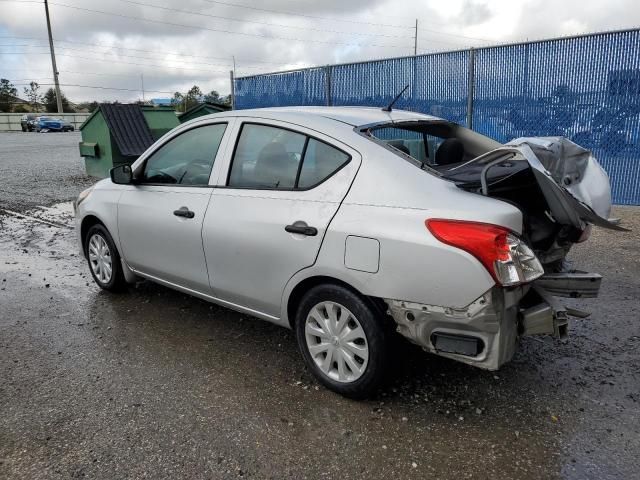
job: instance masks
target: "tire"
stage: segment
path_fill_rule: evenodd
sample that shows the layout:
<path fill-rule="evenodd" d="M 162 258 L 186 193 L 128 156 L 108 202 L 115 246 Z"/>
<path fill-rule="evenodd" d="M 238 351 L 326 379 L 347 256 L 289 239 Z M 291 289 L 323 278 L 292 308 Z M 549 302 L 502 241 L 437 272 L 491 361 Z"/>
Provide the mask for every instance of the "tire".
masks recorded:
<path fill-rule="evenodd" d="M 84 242 L 84 249 L 90 271 L 95 282 L 103 289 L 114 292 L 124 291 L 127 284 L 125 280 L 122 268 L 120 256 L 116 248 L 112 238 L 106 228 L 100 224 L 96 224 L 90 228 L 85 237 Z M 107 266 L 110 262 L 111 268 L 110 276 Z"/>
<path fill-rule="evenodd" d="M 358 399 L 369 397 L 382 386 L 387 377 L 387 370 L 389 365 L 391 337 L 384 319 L 369 302 L 350 290 L 341 286 L 330 284 L 324 284 L 312 288 L 304 295 L 297 310 L 295 321 L 296 336 L 301 353 L 308 367 L 319 382 L 329 389 L 346 397 Z"/>

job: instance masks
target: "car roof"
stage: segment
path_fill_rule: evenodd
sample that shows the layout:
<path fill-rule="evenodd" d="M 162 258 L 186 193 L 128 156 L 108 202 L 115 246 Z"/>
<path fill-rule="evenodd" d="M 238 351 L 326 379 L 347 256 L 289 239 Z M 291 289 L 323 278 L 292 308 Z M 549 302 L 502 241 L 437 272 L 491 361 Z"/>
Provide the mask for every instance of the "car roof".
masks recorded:
<path fill-rule="evenodd" d="M 296 107 L 274 107 L 255 109 L 238 110 L 222 112 L 224 116 L 248 116 L 286 120 L 298 122 L 305 124 L 313 123 L 313 119 L 320 120 L 329 119 L 355 127 L 385 122 L 416 121 L 428 121 L 441 120 L 440 118 L 419 113 L 401 110 L 384 111 L 380 108 L 374 107 L 333 107 L 311 106 L 298 106 Z"/>

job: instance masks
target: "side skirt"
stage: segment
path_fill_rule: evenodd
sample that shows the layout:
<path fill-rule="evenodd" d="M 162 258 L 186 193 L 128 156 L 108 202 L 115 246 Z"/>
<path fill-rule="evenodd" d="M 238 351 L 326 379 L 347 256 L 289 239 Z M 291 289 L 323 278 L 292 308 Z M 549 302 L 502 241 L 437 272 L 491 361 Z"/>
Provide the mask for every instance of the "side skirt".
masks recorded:
<path fill-rule="evenodd" d="M 145 273 L 129 267 L 133 273 L 139 276 L 175 290 L 180 291 L 218 305 L 243 313 L 250 315 L 280 326 L 290 328 L 287 322 L 283 322 L 280 318 L 230 302 L 221 299 L 208 294 L 179 285 Z"/>

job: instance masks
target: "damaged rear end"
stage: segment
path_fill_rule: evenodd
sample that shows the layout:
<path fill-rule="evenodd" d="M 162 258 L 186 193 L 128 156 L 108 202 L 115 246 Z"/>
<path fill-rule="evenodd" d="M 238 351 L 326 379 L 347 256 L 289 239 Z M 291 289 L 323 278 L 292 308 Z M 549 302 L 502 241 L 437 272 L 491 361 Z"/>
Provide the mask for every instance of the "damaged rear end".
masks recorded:
<path fill-rule="evenodd" d="M 399 332 L 428 351 L 486 369 L 495 370 L 512 358 L 520 338 L 526 335 L 551 335 L 562 340 L 568 336 L 569 317 L 585 318 L 589 313 L 565 306 L 562 298 L 597 298 L 602 278 L 600 274 L 575 270 L 565 258 L 575 244 L 588 240 L 592 226 L 624 231 L 615 219 L 610 219 L 611 197 L 609 178 L 591 152 L 562 137 L 534 138 L 520 138 L 507 144 L 486 148 L 492 141 L 456 125 L 443 137 L 452 138 L 458 133 L 466 143 L 466 151 L 476 150 L 476 156 L 451 165 L 423 164 L 465 191 L 506 202 L 518 208 L 523 214 L 523 229 L 521 235 L 516 235 L 499 226 L 443 219 L 429 219 L 426 226 L 434 237 L 444 243 L 472 254 L 484 265 L 495 280 L 495 286 L 466 307 L 457 309 L 387 299 L 389 312 L 398 325 Z"/>

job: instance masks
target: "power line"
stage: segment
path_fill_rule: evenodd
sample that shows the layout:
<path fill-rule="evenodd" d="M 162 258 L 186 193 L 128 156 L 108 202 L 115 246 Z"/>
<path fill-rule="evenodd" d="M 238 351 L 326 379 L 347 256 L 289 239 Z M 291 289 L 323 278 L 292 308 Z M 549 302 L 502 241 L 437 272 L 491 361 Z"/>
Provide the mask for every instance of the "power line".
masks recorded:
<path fill-rule="evenodd" d="M 218 0 L 202 0 L 209 3 L 270 13 L 331 21 L 365 25 L 409 29 L 414 29 L 414 26 L 388 24 L 344 19 L 332 17 L 327 17 L 284 11 L 256 7 Z M 230 20 L 243 22 L 254 23 L 276 26 L 287 28 L 297 28 L 307 30 L 318 30 L 324 32 L 363 35 L 368 35 L 397 38 L 413 38 L 413 36 L 393 36 L 382 34 L 373 34 L 354 32 L 333 31 L 308 27 L 302 27 L 245 20 L 235 19 L 234 18 L 176 9 L 138 2 L 131 0 L 118 0 L 123 2 L 167 10 Z M 431 33 L 450 36 L 479 41 L 491 42 L 491 40 L 483 38 L 453 33 L 421 27 L 420 30 Z M 31 3 L 41 3 L 34 0 L 0 0 L 0 2 Z M 437 25 L 432 22 L 427 22 L 420 18 L 421 24 L 426 24 Z M 72 6 L 64 5 L 70 8 L 75 8 Z M 431 40 L 424 37 L 418 37 L 428 40 Z"/>
<path fill-rule="evenodd" d="M 319 31 L 325 33 L 331 33 L 349 35 L 355 35 L 390 38 L 413 38 L 413 36 L 392 35 L 377 33 L 355 32 L 351 32 L 332 30 L 303 26 L 280 24 L 251 20 L 245 20 L 236 18 L 193 11 L 161 6 L 133 0 L 116 0 L 125 3 L 153 8 L 173 12 L 182 13 L 226 20 L 243 23 L 247 23 L 293 29 Z"/>
<path fill-rule="evenodd" d="M 83 72 L 73 71 L 59 70 L 60 73 L 71 74 L 87 75 L 102 76 L 129 77 L 137 77 L 137 74 L 116 74 L 93 72 Z M 23 72 L 28 72 L 34 75 L 48 75 L 48 72 L 32 72 L 27 69 L 4 69 L 4 71 Z M 40 77 L 43 78 L 50 78 L 48 77 Z"/>
<path fill-rule="evenodd" d="M 428 29 L 421 27 L 420 30 L 426 32 L 439 35 L 444 35 L 456 37 L 461 38 L 467 40 L 471 40 L 487 42 L 491 42 L 490 40 L 482 38 L 450 33 L 441 31 Z M 430 41 L 431 39 L 423 36 L 419 36 L 420 39 L 424 39 Z"/>
<path fill-rule="evenodd" d="M 104 76 L 122 77 L 131 78 L 137 78 L 140 74 L 114 74 L 98 72 L 81 72 L 75 71 L 59 70 L 60 73 L 71 74 L 83 75 Z M 22 72 L 28 72 L 34 75 L 48 75 L 50 72 L 32 72 L 26 69 L 3 69 L 3 71 Z M 196 81 L 202 81 L 206 82 L 211 80 L 211 78 L 191 78 L 191 80 Z M 49 79 L 51 77 L 49 76 L 38 77 L 41 78 L 45 78 Z M 151 78 L 159 78 L 156 76 L 151 76 Z M 31 79 L 24 79 L 27 80 L 33 80 Z"/>
<path fill-rule="evenodd" d="M 414 27 L 413 26 L 388 24 L 354 20 L 344 19 L 332 17 L 326 17 L 314 15 L 275 10 L 239 4 L 235 3 L 216 0 L 202 0 L 210 3 L 217 4 L 252 10 L 278 14 L 302 17 L 307 18 L 325 20 L 335 22 L 340 22 L 365 25 L 374 26 L 395 28 L 410 29 Z"/>
<path fill-rule="evenodd" d="M 60 7 L 117 17 L 152 23 L 199 30 L 203 30 L 234 35 L 275 39 L 311 43 L 328 44 L 363 47 L 389 48 L 404 49 L 409 48 L 409 46 L 369 44 L 364 44 L 327 41 L 295 38 L 245 32 L 239 32 L 220 29 L 215 29 L 202 26 L 187 25 L 183 24 L 139 17 L 112 12 L 108 12 L 54 2 L 50 4 Z M 34 0 L 25 0 L 17 3 L 39 3 Z M 1 1 L 17 1 L 15 0 L 0 0 Z"/>
<path fill-rule="evenodd" d="M 139 89 L 135 89 L 114 87 L 94 86 L 89 85 L 71 84 L 60 84 L 60 86 L 68 87 L 85 88 L 106 90 L 125 91 L 138 92 L 142 91 Z M 154 93 L 173 94 L 174 92 L 169 91 L 165 91 L 149 90 L 147 89 L 144 91 Z M 52 83 L 39 83 L 40 86 L 50 86 L 55 85 Z M 16 83 L 15 86 L 28 86 L 31 84 L 25 83 Z"/>
<path fill-rule="evenodd" d="M 228 73 L 228 70 L 220 70 L 204 69 L 184 66 L 178 67 L 174 67 L 165 65 L 149 64 L 145 64 L 115 60 L 109 60 L 66 54 L 57 54 L 61 56 L 93 61 L 112 63 L 116 63 L 146 67 L 157 68 L 183 69 L 192 70 L 196 70 L 205 72 Z M 48 55 L 48 52 L 0 52 L 0 54 L 7 55 Z"/>
<path fill-rule="evenodd" d="M 278 14 L 282 14 L 307 18 L 319 19 L 336 22 L 343 22 L 367 25 L 409 29 L 414 29 L 414 26 L 406 25 L 399 25 L 375 23 L 363 21 L 359 21 L 319 16 L 275 10 L 250 6 L 217 0 L 202 0 L 209 3 L 210 3 L 223 5 Z M 421 27 L 420 30 L 423 31 L 445 35 L 460 37 L 471 40 L 489 41 L 485 39 L 440 31 Z M 412 36 L 403 36 L 397 38 L 415 38 Z M 129 0 L 118 0 L 121 1 L 126 1 L 130 4 Z M 428 22 L 423 22 L 422 19 L 418 19 L 423 23 L 430 23 Z"/>
<path fill-rule="evenodd" d="M 406 25 L 389 24 L 333 17 L 328 17 L 292 12 L 277 10 L 263 8 L 223 1 L 211 0 L 202 0 L 209 3 L 210 3 L 258 11 L 283 15 L 295 16 L 305 18 L 324 20 L 334 22 L 338 22 L 391 28 L 408 29 L 414 28 L 412 26 Z M 0 0 L 0 2 L 27 3 L 34 3 L 38 4 L 42 2 L 35 0 Z"/>
<path fill-rule="evenodd" d="M 152 50 L 103 44 L 77 41 L 65 40 L 54 38 L 56 42 L 95 46 L 123 50 L 127 50 L 150 53 L 158 53 L 157 50 Z M 198 58 L 220 60 L 225 60 L 229 58 L 229 56 L 225 57 L 219 57 L 196 55 L 174 52 L 164 52 L 165 54 L 178 56 Z M 274 65 L 280 65 L 287 62 L 268 62 L 257 60 L 251 60 L 243 58 L 237 59 L 238 60 L 252 64 L 252 63 Z M 42 37 L 33 37 L 11 36 L 0 36 L 0 40 L 4 38 L 36 40 L 40 41 L 47 40 Z"/>
<path fill-rule="evenodd" d="M 82 48 L 75 48 L 58 45 L 58 48 L 62 50 L 97 53 L 115 55 L 122 57 L 150 60 L 166 60 L 166 58 L 151 58 L 144 56 L 129 55 L 112 52 L 108 52 Z M 230 67 L 232 63 L 226 64 L 216 64 L 204 62 L 197 62 L 199 65 L 203 65 L 221 67 Z M 42 54 L 46 52 L 0 52 L 0 53 L 13 54 Z M 245 65 L 247 66 L 243 66 L 244 69 L 259 69 L 265 67 Z M 45 45 L 22 45 L 27 47 L 44 48 L 49 48 Z M 159 52 L 155 52 L 155 54 L 159 54 Z"/>

